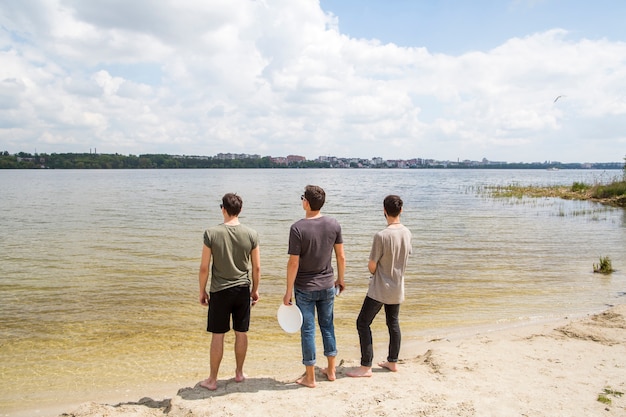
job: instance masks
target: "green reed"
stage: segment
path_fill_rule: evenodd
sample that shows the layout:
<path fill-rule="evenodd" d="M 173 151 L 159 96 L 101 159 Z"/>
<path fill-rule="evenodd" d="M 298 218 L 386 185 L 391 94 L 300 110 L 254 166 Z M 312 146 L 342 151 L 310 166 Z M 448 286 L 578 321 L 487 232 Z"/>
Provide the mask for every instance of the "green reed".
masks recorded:
<path fill-rule="evenodd" d="M 610 259 L 607 255 L 606 257 L 600 257 L 600 260 L 598 264 L 593 263 L 593 267 L 594 273 L 598 273 L 609 274 L 613 272 L 612 264 Z"/>

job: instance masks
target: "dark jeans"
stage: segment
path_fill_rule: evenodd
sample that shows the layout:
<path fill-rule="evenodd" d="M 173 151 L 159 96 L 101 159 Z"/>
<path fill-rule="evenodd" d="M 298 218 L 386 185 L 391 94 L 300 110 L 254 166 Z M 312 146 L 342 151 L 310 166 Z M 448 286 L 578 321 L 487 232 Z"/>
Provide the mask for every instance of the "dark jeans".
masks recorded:
<path fill-rule="evenodd" d="M 387 362 L 397 362 L 401 343 L 401 335 L 399 323 L 399 316 L 400 304 L 384 304 L 366 296 L 356 323 L 360 341 L 361 353 L 361 365 L 371 367 L 373 359 L 373 343 L 371 329 L 371 325 L 374 319 L 383 306 L 385 307 L 386 322 L 389 333 L 389 345 Z"/>

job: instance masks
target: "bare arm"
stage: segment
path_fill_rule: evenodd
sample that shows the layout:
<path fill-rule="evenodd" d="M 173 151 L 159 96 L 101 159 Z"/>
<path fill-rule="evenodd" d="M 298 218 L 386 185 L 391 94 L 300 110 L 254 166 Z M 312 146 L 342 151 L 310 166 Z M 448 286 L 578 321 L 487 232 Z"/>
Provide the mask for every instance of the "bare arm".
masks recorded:
<path fill-rule="evenodd" d="M 377 267 L 377 261 L 371 260 L 369 260 L 368 265 L 368 269 L 369 271 L 372 275 L 375 274 Z"/>
<path fill-rule="evenodd" d="M 337 274 L 337 279 L 334 285 L 338 286 L 342 293 L 345 288 L 345 271 L 346 263 L 345 258 L 344 247 L 342 243 L 340 244 L 335 244 L 334 249 L 336 258 L 337 268 L 338 269 Z"/>
<path fill-rule="evenodd" d="M 256 304 L 259 299 L 259 287 L 261 270 L 260 263 L 260 250 L 259 245 L 251 251 L 252 275 L 252 286 L 250 295 L 252 300 L 252 305 Z"/>
<path fill-rule="evenodd" d="M 299 265 L 299 255 L 290 255 L 287 265 L 287 278 L 286 291 L 283 300 L 283 304 L 290 305 L 291 303 L 295 281 Z"/>
<path fill-rule="evenodd" d="M 200 293 L 199 300 L 202 305 L 207 306 L 209 302 L 209 296 L 206 290 L 206 286 L 208 282 L 210 264 L 212 253 L 211 249 L 205 245 L 203 245 L 202 255 L 201 260 L 199 271 L 199 287 Z"/>

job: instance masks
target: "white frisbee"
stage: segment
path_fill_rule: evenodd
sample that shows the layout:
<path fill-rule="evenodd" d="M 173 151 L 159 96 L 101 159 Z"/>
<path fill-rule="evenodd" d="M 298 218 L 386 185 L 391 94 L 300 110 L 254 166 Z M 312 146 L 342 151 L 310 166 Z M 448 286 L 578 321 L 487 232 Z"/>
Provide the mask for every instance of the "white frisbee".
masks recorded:
<path fill-rule="evenodd" d="M 284 331 L 290 333 L 294 333 L 298 331 L 301 327 L 303 319 L 300 309 L 295 305 L 287 305 L 281 304 L 277 312 L 277 317 L 279 324 Z"/>

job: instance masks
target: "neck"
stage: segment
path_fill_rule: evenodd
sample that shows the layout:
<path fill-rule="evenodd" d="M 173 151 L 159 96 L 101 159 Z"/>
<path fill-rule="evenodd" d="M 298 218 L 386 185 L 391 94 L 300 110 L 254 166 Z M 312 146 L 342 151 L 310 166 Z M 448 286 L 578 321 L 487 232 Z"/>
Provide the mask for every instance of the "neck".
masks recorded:
<path fill-rule="evenodd" d="M 307 210 L 306 213 L 305 218 L 308 219 L 316 218 L 321 217 L 321 214 L 319 210 L 315 211 Z"/>
<path fill-rule="evenodd" d="M 397 224 L 401 224 L 400 219 L 399 217 L 389 217 L 388 215 L 387 220 L 388 227 L 390 225 Z"/>
<path fill-rule="evenodd" d="M 224 224 L 227 225 L 236 225 L 240 224 L 240 223 L 237 216 L 232 216 L 234 217 L 228 216 L 224 216 Z"/>

